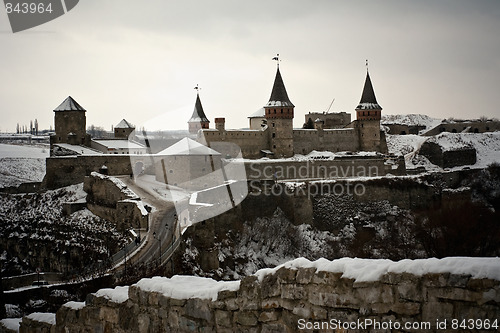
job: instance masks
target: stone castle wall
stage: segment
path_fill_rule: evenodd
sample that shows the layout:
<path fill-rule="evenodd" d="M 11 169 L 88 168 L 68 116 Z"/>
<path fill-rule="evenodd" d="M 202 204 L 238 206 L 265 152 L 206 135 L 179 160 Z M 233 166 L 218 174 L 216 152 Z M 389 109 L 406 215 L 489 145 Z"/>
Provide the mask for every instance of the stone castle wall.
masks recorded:
<path fill-rule="evenodd" d="M 293 133 L 294 137 L 294 154 L 307 154 L 314 150 L 319 151 L 329 151 L 333 152 L 346 151 L 350 151 L 354 152 L 359 150 L 359 137 L 357 131 L 352 128 L 344 128 L 340 129 L 327 129 L 323 130 L 309 129 L 294 129 Z"/>
<path fill-rule="evenodd" d="M 332 261 L 321 259 L 312 263 L 304 259 L 297 259 L 276 269 L 265 269 L 236 283 L 226 282 L 214 290 L 209 288 L 196 288 L 209 282 L 212 287 L 216 282 L 210 279 L 196 278 L 195 285 L 182 296 L 177 289 L 184 289 L 176 284 L 182 277 L 144 279 L 129 288 L 118 287 L 114 290 L 104 290 L 88 296 L 85 303 L 69 302 L 56 313 L 56 324 L 51 328 L 56 332 L 189 332 L 195 331 L 214 332 L 311 332 L 319 327 L 326 331 L 345 328 L 347 323 L 350 332 L 363 332 L 376 330 L 376 324 L 383 328 L 390 325 L 398 331 L 404 331 L 405 325 L 427 332 L 440 331 L 446 324 L 446 329 L 453 331 L 453 326 L 472 319 L 475 326 L 498 323 L 500 312 L 500 283 L 497 271 L 498 258 L 461 258 L 429 259 L 410 261 L 393 262 L 384 260 L 344 259 Z M 25 332 L 35 332 L 33 321 Z M 465 265 L 458 270 L 461 259 Z"/>
<path fill-rule="evenodd" d="M 107 220 L 111 221 L 116 224 L 117 228 L 122 231 L 132 228 L 137 229 L 139 228 L 147 230 L 148 226 L 148 214 L 143 205 L 142 201 L 119 180 L 108 176 L 100 175 L 92 172 L 91 176 L 85 177 L 84 185 L 84 189 L 87 194 L 87 205 L 88 209 L 98 216 Z"/>
<path fill-rule="evenodd" d="M 498 131 L 500 130 L 500 121 L 493 121 L 490 120 L 486 121 L 461 121 L 446 123 L 442 123 L 423 134 L 423 135 L 428 136 L 432 136 L 437 135 L 443 132 L 460 133 L 464 131 L 472 133 L 480 133 Z"/>

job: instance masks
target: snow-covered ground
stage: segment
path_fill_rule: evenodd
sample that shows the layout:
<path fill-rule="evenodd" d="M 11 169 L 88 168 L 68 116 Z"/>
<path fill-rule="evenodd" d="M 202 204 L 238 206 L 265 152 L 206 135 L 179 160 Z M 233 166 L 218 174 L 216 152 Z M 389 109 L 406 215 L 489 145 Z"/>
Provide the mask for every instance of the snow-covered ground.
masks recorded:
<path fill-rule="evenodd" d="M 405 114 L 401 115 L 382 115 L 381 125 L 388 124 L 396 124 L 413 126 L 416 125 L 422 126 L 426 126 L 424 132 L 440 124 L 443 121 L 440 119 L 432 118 L 426 115 L 420 114 Z"/>
<path fill-rule="evenodd" d="M 49 156 L 49 145 L 20 145 L 0 144 L 0 188 L 2 187 L 17 186 L 25 182 L 34 182 L 41 181 L 45 174 L 45 158 Z"/>
<path fill-rule="evenodd" d="M 477 133 L 451 133 L 445 132 L 435 136 L 428 137 L 416 135 L 393 135 L 387 134 L 386 138 L 389 152 L 396 155 L 404 155 L 407 169 L 411 169 L 420 166 L 424 166 L 428 171 L 433 170 L 439 170 L 439 167 L 435 166 L 426 158 L 418 154 L 419 149 L 425 141 L 433 142 L 438 144 L 442 147 L 443 151 L 455 150 L 465 147 L 472 147 L 476 149 L 477 161 L 475 165 L 467 166 L 473 168 L 484 168 L 495 162 L 500 163 L 500 132 Z"/>

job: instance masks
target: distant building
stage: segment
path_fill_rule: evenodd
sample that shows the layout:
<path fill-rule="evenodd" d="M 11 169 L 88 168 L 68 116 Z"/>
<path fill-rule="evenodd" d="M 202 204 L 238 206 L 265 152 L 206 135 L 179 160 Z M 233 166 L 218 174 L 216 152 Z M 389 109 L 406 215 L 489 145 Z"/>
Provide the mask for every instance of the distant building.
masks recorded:
<path fill-rule="evenodd" d="M 235 151 L 224 151 L 220 142 L 230 142 L 240 147 L 243 157 L 248 158 L 275 157 L 273 158 L 290 157 L 296 154 L 307 154 L 314 150 L 335 152 L 344 151 L 366 151 L 387 153 L 387 146 L 384 132 L 380 130 L 380 123 L 382 107 L 377 102 L 369 73 L 367 72 L 361 99 L 356 108 L 355 108 L 357 119 L 352 122 L 348 113 L 309 113 L 306 117 L 306 123 L 310 117 L 314 124 L 314 129 L 293 129 L 294 109 L 295 107 L 289 98 L 278 66 L 270 98 L 267 104 L 249 117 L 250 129 L 246 130 L 229 130 L 225 128 L 225 118 L 216 118 L 216 129 L 202 128 L 198 132 L 198 141 L 204 143 L 225 155 L 234 156 Z M 193 126 L 189 122 L 190 130 Z M 197 105 L 200 100 L 197 96 Z"/>
<path fill-rule="evenodd" d="M 50 138 L 51 150 L 51 156 L 87 155 L 106 154 L 145 154 L 147 151 L 146 147 L 139 143 L 128 138 L 136 128 L 124 119 L 115 127 L 115 137 L 107 139 L 91 139 L 90 135 L 86 133 L 86 110 L 81 106 L 69 95 L 54 111 L 55 115 L 55 132 Z"/>
<path fill-rule="evenodd" d="M 90 145 L 90 136 L 86 132 L 86 110 L 81 106 L 69 95 L 59 106 L 54 109 L 55 133 L 50 140 L 51 144 L 64 143 L 74 145 L 81 145 L 89 147 Z"/>
<path fill-rule="evenodd" d="M 127 139 L 131 133 L 135 130 L 135 126 L 131 124 L 127 121 L 124 119 L 122 119 L 119 124 L 117 124 L 114 128 L 114 134 L 115 138 L 120 138 Z"/>

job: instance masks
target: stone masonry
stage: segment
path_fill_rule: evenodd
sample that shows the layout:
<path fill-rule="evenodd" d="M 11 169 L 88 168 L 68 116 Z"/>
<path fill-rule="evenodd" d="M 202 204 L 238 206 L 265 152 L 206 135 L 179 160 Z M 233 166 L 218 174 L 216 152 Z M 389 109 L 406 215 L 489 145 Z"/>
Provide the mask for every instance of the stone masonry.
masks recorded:
<path fill-rule="evenodd" d="M 341 322 L 374 322 L 397 325 L 428 323 L 427 332 L 438 331 L 436 323 L 446 321 L 447 329 L 439 332 L 458 331 L 451 329 L 452 321 L 459 322 L 470 319 L 479 320 L 493 324 L 495 320 L 500 320 L 500 283 L 497 273 L 484 278 L 473 277 L 473 274 L 429 273 L 418 275 L 405 272 L 384 272 L 376 280 L 361 282 L 353 278 L 345 277 L 345 272 L 323 271 L 314 267 L 291 267 L 286 265 L 278 269 L 269 270 L 244 278 L 236 290 L 223 290 L 218 292 L 216 300 L 201 298 L 176 299 L 154 291 L 146 291 L 134 284 L 128 290 L 128 298 L 116 301 L 90 293 L 85 303 L 78 306 L 65 305 L 57 313 L 54 332 L 281 332 L 312 331 L 312 325 L 330 325 L 327 329 L 315 331 L 341 332 L 333 327 Z M 355 329 L 348 332 L 368 332 L 377 330 L 366 326 L 359 330 Z M 478 269 L 495 271 L 491 261 Z M 387 261 L 375 261 L 374 272 Z M 353 266 L 363 267 L 365 263 L 354 259 Z"/>

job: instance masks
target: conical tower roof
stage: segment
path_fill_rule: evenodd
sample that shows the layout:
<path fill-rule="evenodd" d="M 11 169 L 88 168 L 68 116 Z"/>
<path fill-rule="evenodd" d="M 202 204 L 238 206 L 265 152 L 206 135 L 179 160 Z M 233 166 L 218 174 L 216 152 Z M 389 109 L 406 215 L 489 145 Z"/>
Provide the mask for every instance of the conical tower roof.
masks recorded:
<path fill-rule="evenodd" d="M 188 122 L 210 122 L 206 116 L 203 109 L 199 95 L 198 93 L 194 109 L 192 116 L 189 120 Z"/>
<path fill-rule="evenodd" d="M 279 67 L 278 66 L 275 79 L 271 95 L 269 101 L 264 107 L 272 107 L 276 106 L 287 107 L 294 107 L 288 96 L 282 77 L 280 73 Z"/>
<path fill-rule="evenodd" d="M 68 96 L 58 107 L 53 110 L 56 111 L 86 111 L 83 107 L 78 104 L 71 96 Z"/>
<path fill-rule="evenodd" d="M 364 86 L 364 87 L 360 102 L 356 108 L 356 110 L 382 110 L 382 107 L 378 104 L 374 91 L 368 70 L 367 73 Z"/>

